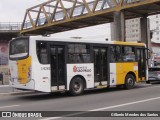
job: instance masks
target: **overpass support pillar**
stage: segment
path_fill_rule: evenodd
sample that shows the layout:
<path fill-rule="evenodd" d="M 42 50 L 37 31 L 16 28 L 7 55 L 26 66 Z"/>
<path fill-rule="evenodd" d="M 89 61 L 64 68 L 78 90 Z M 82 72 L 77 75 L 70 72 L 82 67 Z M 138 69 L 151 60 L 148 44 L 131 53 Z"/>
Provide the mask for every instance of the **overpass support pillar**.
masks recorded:
<path fill-rule="evenodd" d="M 113 36 L 112 34 L 113 40 L 120 41 L 125 41 L 125 18 L 124 11 L 118 11 L 114 13 L 114 20 L 113 25 L 111 25 L 113 28 L 113 32 L 112 30 Z"/>
<path fill-rule="evenodd" d="M 140 23 L 141 29 L 140 27 L 141 33 L 141 42 L 146 44 L 148 49 L 150 49 L 151 44 L 150 33 L 149 19 L 147 17 L 143 17 L 140 19 Z"/>
<path fill-rule="evenodd" d="M 151 42 L 150 33 L 150 29 L 149 18 L 148 20 L 147 16 L 143 17 L 140 19 L 140 23 L 141 29 L 140 27 L 141 31 L 141 42 L 146 44 L 146 47 L 152 51 L 151 48 Z M 150 67 L 152 62 L 151 59 L 146 62 L 148 62 L 148 66 Z M 149 56 L 148 52 L 147 51 L 147 56 Z"/>

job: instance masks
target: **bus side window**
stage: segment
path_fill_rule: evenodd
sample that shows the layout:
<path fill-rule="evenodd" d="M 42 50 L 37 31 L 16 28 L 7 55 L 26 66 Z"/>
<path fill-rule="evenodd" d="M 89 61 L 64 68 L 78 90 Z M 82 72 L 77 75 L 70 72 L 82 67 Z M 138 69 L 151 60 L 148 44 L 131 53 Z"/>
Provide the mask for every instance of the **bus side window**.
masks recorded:
<path fill-rule="evenodd" d="M 116 61 L 115 52 L 115 46 L 111 46 L 110 49 L 110 57 L 111 55 L 110 60 L 111 62 L 115 62 Z"/>
<path fill-rule="evenodd" d="M 122 61 L 121 56 L 121 47 L 120 46 L 116 46 L 115 56 L 116 58 L 116 62 L 121 62 Z"/>
<path fill-rule="evenodd" d="M 49 63 L 48 59 L 48 55 L 46 43 L 44 42 L 38 42 L 37 45 L 37 55 L 38 59 L 41 64 L 48 64 Z"/>
<path fill-rule="evenodd" d="M 48 62 L 47 56 L 48 57 L 46 50 L 47 51 L 46 49 L 42 49 L 40 53 L 40 60 L 42 64 L 47 64 Z"/>
<path fill-rule="evenodd" d="M 135 61 L 136 60 L 135 57 L 135 51 L 134 47 L 122 47 L 122 55 L 123 61 Z"/>
<path fill-rule="evenodd" d="M 69 44 L 68 47 L 68 62 L 73 63 L 87 63 L 91 62 L 90 54 L 89 51 L 90 53 L 89 46 L 90 45 L 80 44 Z"/>

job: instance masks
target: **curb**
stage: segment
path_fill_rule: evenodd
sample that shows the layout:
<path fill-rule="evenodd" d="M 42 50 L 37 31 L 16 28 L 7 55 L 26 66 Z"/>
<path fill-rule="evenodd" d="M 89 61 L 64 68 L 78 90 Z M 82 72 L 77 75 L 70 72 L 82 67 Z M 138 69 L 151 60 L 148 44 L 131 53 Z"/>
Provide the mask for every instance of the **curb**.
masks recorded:
<path fill-rule="evenodd" d="M 5 87 L 9 87 L 9 85 L 0 85 L 0 88 Z"/>
<path fill-rule="evenodd" d="M 35 93 L 35 91 L 22 91 L 18 92 L 11 92 L 8 94 L 13 95 L 19 95 L 26 94 Z"/>
<path fill-rule="evenodd" d="M 4 96 L 11 95 L 9 93 L 0 93 L 0 96 Z"/>
<path fill-rule="evenodd" d="M 28 94 L 32 94 L 36 92 L 32 91 L 23 91 L 21 92 L 12 92 L 4 93 L 0 93 L 0 97 L 2 94 L 2 96 L 13 95 L 23 95 L 24 93 L 24 95 Z"/>

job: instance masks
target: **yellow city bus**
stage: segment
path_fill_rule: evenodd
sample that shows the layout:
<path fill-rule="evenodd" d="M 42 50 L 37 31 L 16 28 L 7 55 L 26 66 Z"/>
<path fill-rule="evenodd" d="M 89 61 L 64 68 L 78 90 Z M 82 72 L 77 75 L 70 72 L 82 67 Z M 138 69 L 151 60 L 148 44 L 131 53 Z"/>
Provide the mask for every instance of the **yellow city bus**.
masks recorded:
<path fill-rule="evenodd" d="M 15 88 L 22 89 L 33 90 L 45 92 L 64 91 L 69 91 L 73 95 L 78 95 L 83 93 L 84 89 L 111 87 L 109 86 L 125 87 L 126 89 L 130 89 L 134 87 L 136 82 L 146 81 L 148 75 L 147 64 L 145 45 L 146 44 L 140 43 L 122 42 L 114 41 L 96 40 L 98 41 L 89 40 L 65 39 L 57 39 L 49 37 L 39 37 L 31 36 L 29 37 L 21 37 L 11 40 L 9 46 L 9 54 L 10 80 L 10 86 Z"/>

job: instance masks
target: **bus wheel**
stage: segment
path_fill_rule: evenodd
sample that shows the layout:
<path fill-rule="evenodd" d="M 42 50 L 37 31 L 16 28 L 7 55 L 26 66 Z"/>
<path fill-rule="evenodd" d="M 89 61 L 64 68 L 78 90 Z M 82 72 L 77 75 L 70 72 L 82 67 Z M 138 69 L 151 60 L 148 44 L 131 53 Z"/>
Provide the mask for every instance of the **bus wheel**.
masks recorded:
<path fill-rule="evenodd" d="M 126 89 L 130 89 L 134 88 L 135 82 L 135 77 L 133 75 L 129 74 L 128 74 L 125 79 L 125 85 L 124 85 Z"/>
<path fill-rule="evenodd" d="M 82 78 L 80 77 L 74 77 L 71 81 L 70 86 L 70 90 L 69 91 L 72 96 L 73 94 L 73 96 L 82 94 L 84 91 L 84 83 Z"/>

